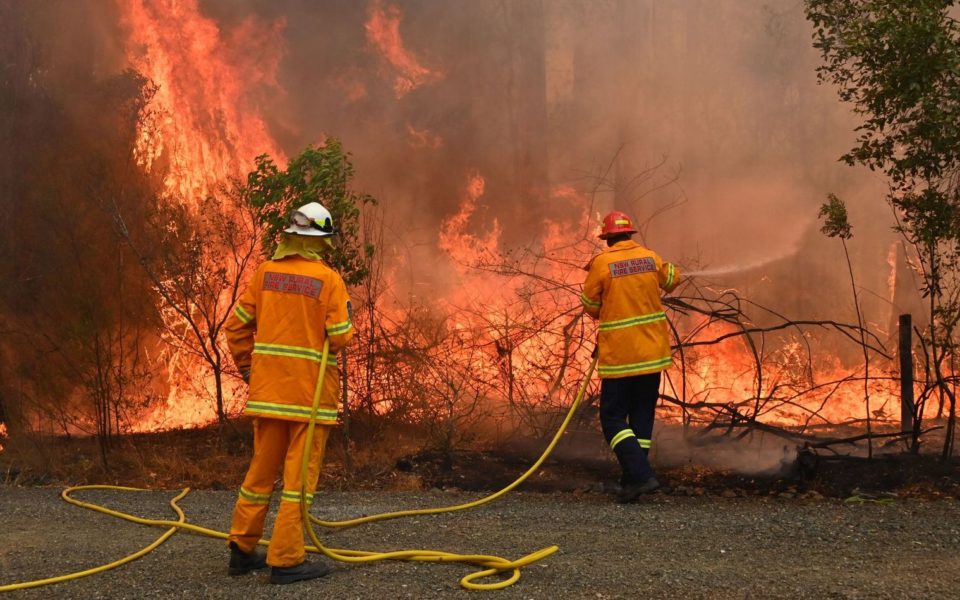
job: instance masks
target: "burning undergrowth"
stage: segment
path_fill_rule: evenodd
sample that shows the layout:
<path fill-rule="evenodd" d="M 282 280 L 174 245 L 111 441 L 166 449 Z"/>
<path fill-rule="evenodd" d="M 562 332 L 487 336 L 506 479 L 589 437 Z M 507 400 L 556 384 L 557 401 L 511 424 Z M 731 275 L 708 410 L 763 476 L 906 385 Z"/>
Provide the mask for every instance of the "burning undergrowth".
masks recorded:
<path fill-rule="evenodd" d="M 677 351 L 662 392 L 661 422 L 732 438 L 764 430 L 794 448 L 832 428 L 873 422 L 882 433 L 899 428 L 899 395 L 893 363 L 891 315 L 908 303 L 905 261 L 882 235 L 866 244 L 859 262 L 871 265 L 879 246 L 887 260 L 862 283 L 884 301 L 868 308 L 871 411 L 866 410 L 859 332 L 837 314 L 852 314 L 837 294 L 837 262 L 810 233 L 817 179 L 840 180 L 827 167 L 804 111 L 824 119 L 817 131 L 829 138 L 842 118 L 816 108 L 821 98 L 798 75 L 810 72 L 809 56 L 786 47 L 805 31 L 788 3 L 759 11 L 673 4 L 660 16 L 633 4 L 623 14 L 587 3 L 443 6 L 378 0 L 311 9 L 297 3 L 122 0 L 77 22 L 99 22 L 79 58 L 48 41 L 69 14 L 25 26 L 23 38 L 74 68 L 51 69 L 42 51 L 22 74 L 23 94 L 42 96 L 85 133 L 118 129 L 91 118 L 97 111 L 64 73 L 127 68 L 142 103 L 128 107 L 127 138 L 106 138 L 119 158 L 90 171 L 137 176 L 106 189 L 63 185 L 90 166 L 77 157 L 59 179 L 26 168 L 54 204 L 17 223 L 31 226 L 4 248 L 32 250 L 10 279 L 29 292 L 5 304 L 5 313 L 22 315 L 40 293 L 30 282 L 83 266 L 68 295 L 88 298 L 86 313 L 59 305 L 15 321 L 21 337 L 4 349 L 2 420 L 11 424 L 11 439 L 27 439 L 34 432 L 111 436 L 207 424 L 220 413 L 237 414 L 245 390 L 227 362 L 213 378 L 202 355 L 224 351 L 215 330 L 194 317 L 228 311 L 236 284 L 172 311 L 156 294 L 165 284 L 204 280 L 201 271 L 180 270 L 179 279 L 136 275 L 139 257 L 114 237 L 120 212 L 143 248 L 156 242 L 133 227 L 178 205 L 190 228 L 166 228 L 176 242 L 219 222 L 242 223 L 245 216 L 225 203 L 209 203 L 231 178 L 242 181 L 261 152 L 282 163 L 300 147 L 338 135 L 355 154 L 361 186 L 381 192 L 381 212 L 364 214 L 365 240 L 378 247 L 370 279 L 353 290 L 358 336 L 346 357 L 352 442 L 370 443 L 379 430 L 413 422 L 419 445 L 447 456 L 522 436 L 539 441 L 555 429 L 587 371 L 596 327 L 581 316 L 578 298 L 585 262 L 600 249 L 594 238 L 598 214 L 615 205 L 630 210 L 642 225 L 640 238 L 687 271 L 701 271 L 667 302 Z M 785 458 L 780 447 L 706 446 L 665 434 L 659 459 L 666 464 L 772 472 Z M 42 239 L 44 216 L 73 199 L 65 187 L 86 203 L 56 228 L 76 232 L 68 257 L 24 241 Z M 223 246 L 194 244 L 184 253 L 242 283 L 244 269 L 226 263 Z M 582 427 L 595 437 L 596 382 L 587 389 Z M 610 466 L 589 441 L 590 452 L 561 447 L 561 457 Z M 739 34 L 714 45 L 718 19 L 761 27 L 726 27 Z M 98 297 L 91 272 L 114 284 Z M 58 344 L 60 330 L 76 334 L 77 345 Z M 707 64 L 720 47 L 727 68 Z M 620 21 L 643 26 L 642 40 Z M 102 273 L 103 264 L 116 264 L 113 279 Z M 21 347 L 40 349 L 28 362 Z M 3 9 L 22 18 L 27 9 Z M 843 181 L 860 193 L 863 183 Z"/>

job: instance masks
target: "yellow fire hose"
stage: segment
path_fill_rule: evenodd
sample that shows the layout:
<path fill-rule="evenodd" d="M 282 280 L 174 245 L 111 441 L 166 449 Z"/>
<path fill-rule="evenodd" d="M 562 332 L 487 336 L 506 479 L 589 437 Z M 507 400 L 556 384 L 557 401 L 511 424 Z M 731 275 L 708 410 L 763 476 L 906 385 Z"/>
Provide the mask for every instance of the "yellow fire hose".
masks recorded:
<path fill-rule="evenodd" d="M 301 508 L 304 525 L 313 545 L 306 548 L 307 552 L 320 553 L 337 561 L 357 563 L 385 560 L 400 560 L 430 562 L 455 562 L 475 565 L 483 569 L 464 576 L 460 581 L 461 586 L 468 589 L 501 589 L 513 584 L 520 578 L 520 569 L 555 553 L 560 547 L 552 545 L 512 561 L 498 556 L 477 554 L 463 555 L 433 550 L 406 550 L 382 552 L 329 548 L 321 543 L 313 527 L 314 523 L 331 528 L 349 527 L 360 524 L 408 516 L 448 513 L 482 505 L 500 497 L 519 486 L 539 468 L 557 445 L 581 402 L 598 361 L 594 358 L 571 406 L 556 433 L 537 461 L 516 480 L 499 491 L 472 502 L 444 507 L 397 511 L 340 521 L 324 521 L 310 515 L 306 499 L 306 481 L 310 455 L 305 451 L 301 469 Z M 140 558 L 167 540 L 180 528 L 214 538 L 227 539 L 229 534 L 189 523 L 177 502 L 185 497 L 191 489 L 185 487 L 169 504 L 178 516 L 178 520 L 147 519 L 75 499 L 70 495 L 76 491 L 90 490 L 149 491 L 141 488 L 104 485 L 69 486 L 60 495 L 68 503 L 136 523 L 168 529 L 157 540 L 140 550 L 114 562 L 74 573 L 43 579 L 0 586 L 0 592 L 4 592 L 37 587 L 71 580 L 103 572 Z M 307 432 L 306 449 L 312 448 L 315 424 L 329 353 L 329 344 L 325 343 Z M 485 584 L 474 580 L 509 571 L 513 573 L 506 579 Z M 260 545 L 268 545 L 269 541 L 261 540 Z"/>

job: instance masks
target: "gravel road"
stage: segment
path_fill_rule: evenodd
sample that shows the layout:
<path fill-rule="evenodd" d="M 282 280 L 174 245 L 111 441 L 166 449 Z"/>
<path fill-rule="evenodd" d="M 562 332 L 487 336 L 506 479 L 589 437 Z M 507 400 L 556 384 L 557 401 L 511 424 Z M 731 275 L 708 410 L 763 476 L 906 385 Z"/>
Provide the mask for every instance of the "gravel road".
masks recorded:
<path fill-rule="evenodd" d="M 286 586 L 271 586 L 260 573 L 232 579 L 226 576 L 226 551 L 221 541 L 181 532 L 144 558 L 109 572 L 69 582 L 6 594 L 7 598 L 298 598 L 313 595 L 351 599 L 410 598 L 524 598 L 960 598 L 960 502 L 953 500 L 924 501 L 905 499 L 889 504 L 845 504 L 837 500 L 800 501 L 777 498 L 740 498 L 651 496 L 634 505 L 617 505 L 601 494 L 582 495 L 514 493 L 489 505 L 456 514 L 409 518 L 320 533 L 332 547 L 374 550 L 424 548 L 496 554 L 511 559 L 552 544 L 560 545 L 560 552 L 524 570 L 520 581 L 503 591 L 478 592 L 460 589 L 458 579 L 472 570 L 470 566 L 391 562 L 355 566 L 337 563 L 328 578 Z M 0 488 L 0 585 L 63 574 L 109 562 L 147 545 L 160 531 L 65 504 L 55 488 Z M 478 494 L 433 491 L 429 492 L 322 492 L 313 510 L 319 517 L 333 520 L 405 508 L 443 506 L 473 500 Z M 76 497 L 149 518 L 172 518 L 167 502 L 176 492 L 140 492 L 90 491 Z M 227 526 L 235 494 L 221 491 L 193 491 L 181 503 L 190 522 L 220 530 Z"/>

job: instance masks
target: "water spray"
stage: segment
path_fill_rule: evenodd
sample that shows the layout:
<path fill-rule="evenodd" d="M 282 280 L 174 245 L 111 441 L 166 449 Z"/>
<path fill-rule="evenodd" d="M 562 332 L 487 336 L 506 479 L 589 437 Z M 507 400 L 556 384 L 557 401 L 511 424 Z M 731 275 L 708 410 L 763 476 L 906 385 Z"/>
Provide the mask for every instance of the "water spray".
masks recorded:
<path fill-rule="evenodd" d="M 709 277 L 733 274 L 748 270 L 752 268 L 751 266 L 743 265 L 727 265 L 727 266 L 684 272 L 683 275 L 687 277 Z"/>
<path fill-rule="evenodd" d="M 777 260 L 785 257 L 776 255 L 775 257 L 768 257 L 747 262 L 730 264 L 724 266 L 685 272 L 684 275 L 688 277 L 706 277 L 728 275 L 753 270 L 766 265 Z"/>

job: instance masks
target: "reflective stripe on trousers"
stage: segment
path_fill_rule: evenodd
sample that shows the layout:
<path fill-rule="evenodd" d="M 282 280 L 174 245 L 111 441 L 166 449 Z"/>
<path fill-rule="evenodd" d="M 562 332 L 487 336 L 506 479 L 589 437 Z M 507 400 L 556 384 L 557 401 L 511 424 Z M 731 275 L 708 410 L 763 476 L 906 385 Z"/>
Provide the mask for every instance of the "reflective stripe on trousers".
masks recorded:
<path fill-rule="evenodd" d="M 312 407 L 286 404 L 272 403 L 253 400 L 248 400 L 244 410 L 244 414 L 279 419 L 296 419 L 309 420 L 312 413 Z M 337 420 L 338 414 L 337 409 L 318 408 L 316 416 L 317 423 L 335 424 Z"/>
<path fill-rule="evenodd" d="M 605 438 L 616 455 L 621 467 L 625 481 L 639 482 L 655 475 L 647 457 L 651 443 L 656 403 L 659 395 L 660 373 L 656 373 L 613 379 L 602 379 L 601 384 L 600 411 L 601 424 Z"/>
<path fill-rule="evenodd" d="M 648 450 L 651 446 L 651 439 L 645 439 L 637 438 L 635 432 L 631 429 L 624 429 L 613 436 L 609 444 L 612 450 L 616 450 L 617 445 L 624 440 L 631 437 L 636 438 L 641 449 Z"/>
<path fill-rule="evenodd" d="M 237 544 L 242 551 L 251 552 L 262 537 L 270 499 L 277 475 L 282 469 L 284 488 L 267 555 L 268 565 L 279 567 L 297 566 L 305 559 L 304 536 L 299 502 L 301 481 L 301 463 L 306 441 L 307 423 L 258 417 L 254 422 L 254 453 L 234 509 L 229 539 Z M 317 424 L 314 431 L 313 448 L 308 470 L 307 497 L 311 501 L 318 480 L 326 444 L 331 427 Z"/>

